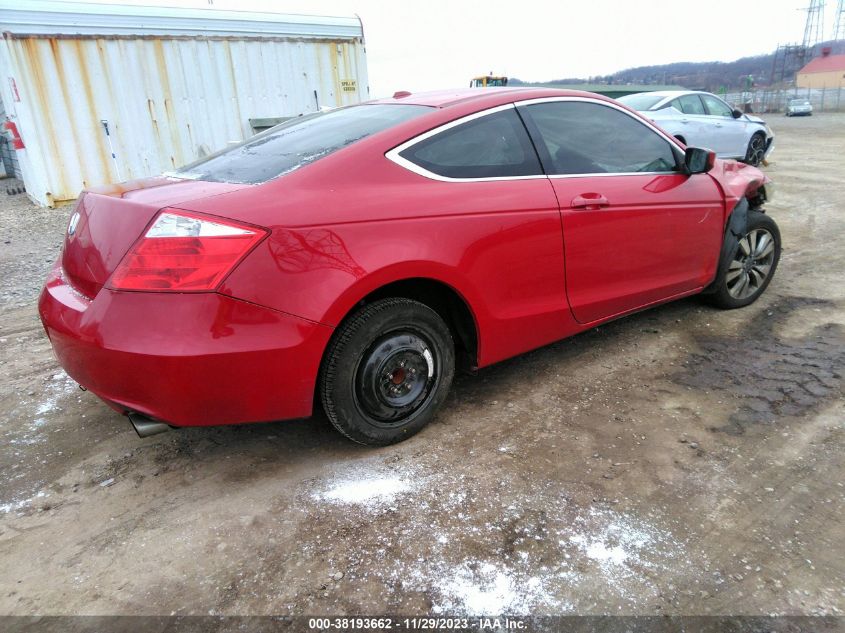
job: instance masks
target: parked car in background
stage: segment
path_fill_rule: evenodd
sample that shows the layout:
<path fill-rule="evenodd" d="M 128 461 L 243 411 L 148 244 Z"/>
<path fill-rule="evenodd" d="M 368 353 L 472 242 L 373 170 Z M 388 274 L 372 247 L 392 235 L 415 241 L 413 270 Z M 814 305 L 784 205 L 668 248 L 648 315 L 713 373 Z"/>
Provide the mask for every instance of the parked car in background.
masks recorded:
<path fill-rule="evenodd" d="M 786 116 L 811 116 L 813 112 L 813 108 L 809 100 L 805 99 L 790 99 L 787 105 L 786 112 Z"/>
<path fill-rule="evenodd" d="M 771 195 L 770 179 L 752 166 L 718 160 L 712 151 L 684 147 L 643 117 L 605 97 L 569 90 L 493 88 L 417 94 L 397 93 L 396 97 L 296 118 L 166 176 L 86 191 L 73 211 L 61 255 L 48 278 L 39 303 L 40 316 L 60 363 L 74 380 L 129 417 L 141 436 L 176 426 L 198 426 L 307 417 L 320 403 L 336 429 L 356 442 L 383 446 L 410 437 L 428 423 L 445 400 L 457 366 L 473 371 L 650 306 L 704 292 L 721 308 L 738 308 L 756 301 L 772 279 L 780 254 L 779 228 L 761 207 Z"/>
<path fill-rule="evenodd" d="M 664 130 L 686 145 L 712 149 L 721 158 L 733 158 L 757 167 L 773 149 L 774 134 L 761 118 L 732 108 L 720 98 L 710 93 L 694 91 L 657 91 L 659 92 L 639 93 L 622 97 L 618 101 L 642 113 Z"/>

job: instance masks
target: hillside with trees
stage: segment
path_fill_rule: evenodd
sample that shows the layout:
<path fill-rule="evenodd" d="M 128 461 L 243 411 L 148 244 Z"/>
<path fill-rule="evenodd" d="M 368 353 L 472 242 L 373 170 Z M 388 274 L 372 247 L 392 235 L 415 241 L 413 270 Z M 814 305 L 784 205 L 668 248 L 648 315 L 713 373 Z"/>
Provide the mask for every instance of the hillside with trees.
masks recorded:
<path fill-rule="evenodd" d="M 751 77 L 755 85 L 770 85 L 775 52 L 767 54 L 741 58 L 730 62 L 676 62 L 667 64 L 644 66 L 622 70 L 611 75 L 560 79 L 531 83 L 576 85 L 583 83 L 613 85 L 635 84 L 640 85 L 679 85 L 691 89 L 699 89 L 714 92 L 722 90 L 740 90 L 747 87 L 747 77 Z M 834 52 L 845 52 L 845 41 L 840 40 L 833 42 L 825 42 L 817 45 L 807 60 L 821 54 L 821 49 L 830 46 Z M 513 77 L 509 82 L 514 85 L 533 85 Z M 794 80 L 794 72 L 784 77 L 787 82 Z"/>

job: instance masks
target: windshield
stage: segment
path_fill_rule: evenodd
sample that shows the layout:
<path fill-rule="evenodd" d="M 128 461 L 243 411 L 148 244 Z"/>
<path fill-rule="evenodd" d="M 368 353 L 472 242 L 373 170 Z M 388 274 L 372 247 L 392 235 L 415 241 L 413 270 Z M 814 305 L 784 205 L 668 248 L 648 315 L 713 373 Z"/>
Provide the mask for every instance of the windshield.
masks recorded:
<path fill-rule="evenodd" d="M 429 106 L 397 104 L 375 104 L 353 106 L 322 113 L 309 114 L 285 122 L 232 147 L 223 150 L 186 166 L 171 174 L 177 177 L 218 182 L 256 184 L 284 175 L 368 136 L 431 111 Z"/>
<path fill-rule="evenodd" d="M 650 109 L 665 98 L 665 96 L 659 96 L 646 93 L 640 93 L 636 94 L 628 95 L 619 98 L 618 101 L 631 108 L 638 111 L 645 111 Z"/>
<path fill-rule="evenodd" d="M 790 105 L 809 105 L 809 102 L 803 99 L 794 99 L 789 101 Z"/>

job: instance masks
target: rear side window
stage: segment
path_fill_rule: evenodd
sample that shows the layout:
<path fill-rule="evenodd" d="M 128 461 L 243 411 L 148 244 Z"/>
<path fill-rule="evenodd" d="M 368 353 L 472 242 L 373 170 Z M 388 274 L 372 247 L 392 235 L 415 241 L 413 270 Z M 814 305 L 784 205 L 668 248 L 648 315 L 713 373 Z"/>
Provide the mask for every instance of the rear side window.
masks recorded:
<path fill-rule="evenodd" d="M 399 153 L 401 157 L 437 175 L 452 178 L 489 178 L 522 176 L 543 174 L 540 163 L 523 124 L 514 108 L 509 108 L 456 126 L 412 145 Z"/>
<path fill-rule="evenodd" d="M 671 172 L 677 169 L 677 160 L 669 142 L 652 130 L 629 115 L 609 106 L 593 103 L 573 101 L 543 103 L 525 106 L 540 135 L 551 161 L 548 171 L 549 175 L 561 175 L 607 173 Z"/>
<path fill-rule="evenodd" d="M 237 145 L 190 164 L 175 172 L 174 176 L 210 181 L 234 183 L 261 183 L 293 171 L 370 135 L 431 111 L 431 107 L 405 104 L 374 104 L 355 106 L 299 117 L 276 126 Z"/>

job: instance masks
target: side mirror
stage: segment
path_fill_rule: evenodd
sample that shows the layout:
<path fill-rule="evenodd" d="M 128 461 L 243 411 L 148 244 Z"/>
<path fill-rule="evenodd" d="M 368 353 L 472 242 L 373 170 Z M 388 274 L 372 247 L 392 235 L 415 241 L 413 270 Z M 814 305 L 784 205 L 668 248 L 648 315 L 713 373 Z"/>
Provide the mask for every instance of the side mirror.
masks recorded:
<path fill-rule="evenodd" d="M 734 119 L 738 119 L 742 117 L 743 116 L 743 112 L 738 109 L 733 109 L 732 111 L 732 115 Z"/>
<path fill-rule="evenodd" d="M 716 155 L 713 151 L 706 149 L 692 147 L 688 147 L 685 151 L 684 165 L 687 174 L 691 175 L 709 172 L 715 166 Z"/>

